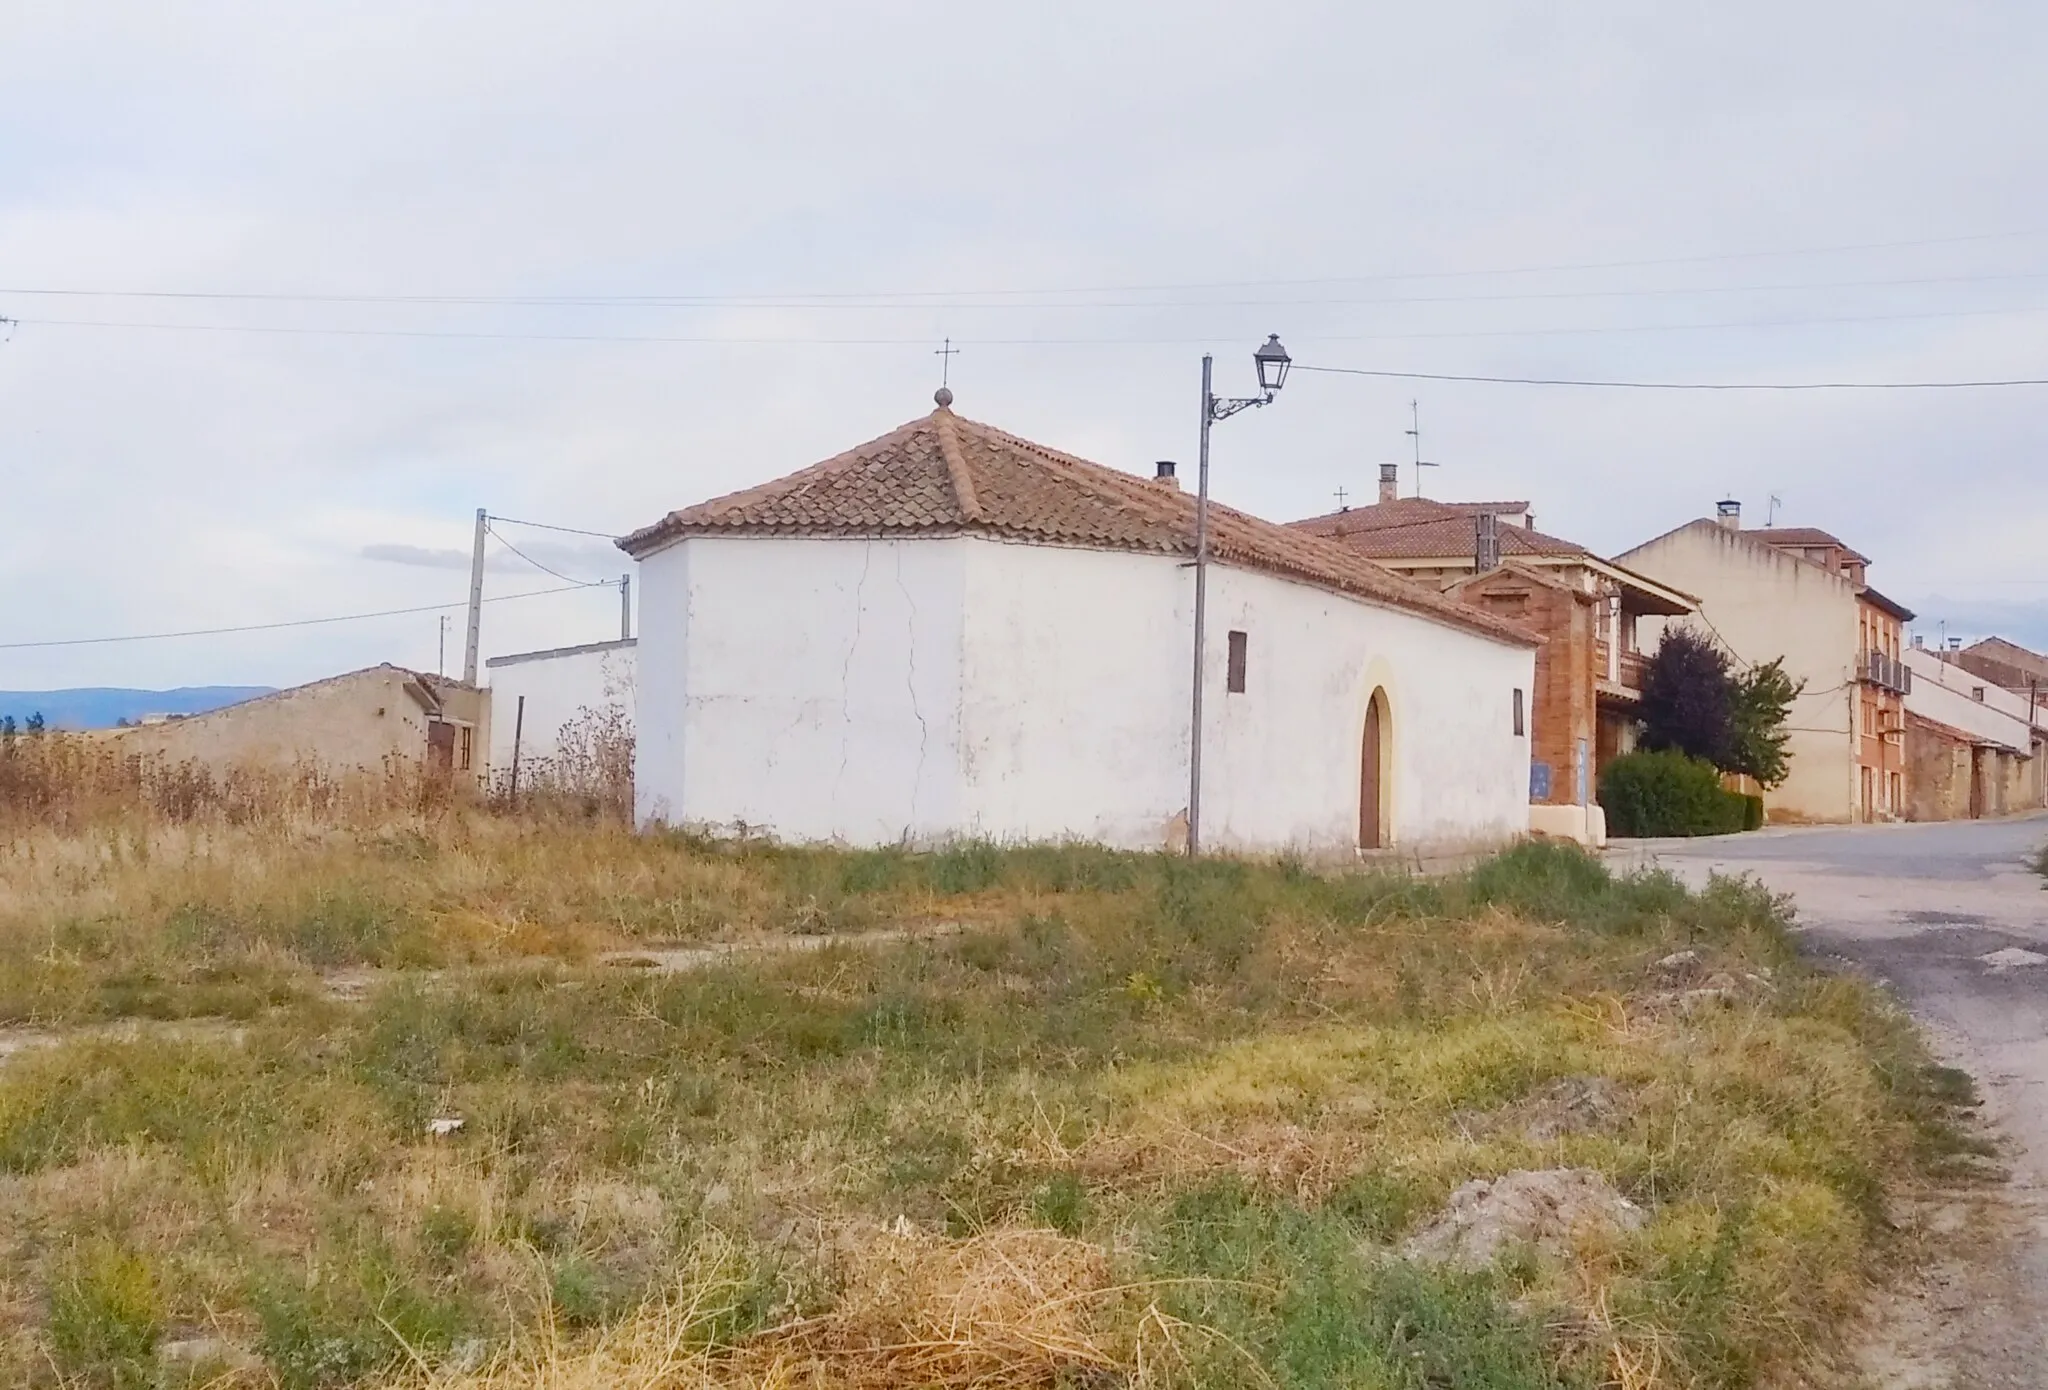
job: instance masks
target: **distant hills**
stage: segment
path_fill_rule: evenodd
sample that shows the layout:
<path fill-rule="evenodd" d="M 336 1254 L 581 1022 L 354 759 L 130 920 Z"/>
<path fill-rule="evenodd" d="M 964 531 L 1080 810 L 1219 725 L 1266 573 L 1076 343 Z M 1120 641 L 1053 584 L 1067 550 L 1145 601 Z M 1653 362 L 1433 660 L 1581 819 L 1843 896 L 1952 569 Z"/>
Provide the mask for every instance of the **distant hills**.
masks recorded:
<path fill-rule="evenodd" d="M 206 686 L 159 690 L 144 690 L 120 688 L 84 688 L 44 691 L 0 691 L 0 717 L 11 716 L 19 723 L 39 712 L 50 727 L 64 729 L 98 729 L 115 727 L 124 719 L 132 723 L 152 714 L 197 714 L 273 692 L 273 687 L 247 686 Z"/>

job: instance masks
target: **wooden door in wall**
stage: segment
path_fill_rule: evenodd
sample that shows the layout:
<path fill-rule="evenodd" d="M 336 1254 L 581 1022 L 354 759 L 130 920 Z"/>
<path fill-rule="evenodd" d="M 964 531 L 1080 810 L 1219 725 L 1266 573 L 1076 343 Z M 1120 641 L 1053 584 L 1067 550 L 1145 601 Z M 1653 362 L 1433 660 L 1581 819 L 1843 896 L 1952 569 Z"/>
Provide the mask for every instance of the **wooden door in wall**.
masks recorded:
<path fill-rule="evenodd" d="M 1359 847 L 1369 849 L 1385 848 L 1388 836 L 1385 822 L 1387 742 L 1385 692 L 1375 689 L 1369 701 L 1362 735 L 1359 816 Z"/>
<path fill-rule="evenodd" d="M 445 779 L 452 773 L 455 738 L 455 725 L 446 722 L 437 721 L 429 723 L 427 730 L 427 769 L 433 777 Z"/>

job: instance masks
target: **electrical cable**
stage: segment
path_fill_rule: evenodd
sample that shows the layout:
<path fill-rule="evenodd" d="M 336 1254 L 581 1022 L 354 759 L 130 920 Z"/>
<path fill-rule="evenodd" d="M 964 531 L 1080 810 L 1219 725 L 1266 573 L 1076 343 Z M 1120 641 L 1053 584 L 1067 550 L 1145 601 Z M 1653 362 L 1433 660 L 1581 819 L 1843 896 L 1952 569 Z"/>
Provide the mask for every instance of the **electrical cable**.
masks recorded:
<path fill-rule="evenodd" d="M 66 647 L 232 634 L 313 626 L 369 619 L 462 609 L 468 606 L 465 601 L 378 611 L 216 628 L 102 637 L 5 642 L 0 644 L 0 650 L 16 650 Z M 595 586 L 580 585 L 484 597 L 484 603 L 501 602 L 571 592 L 587 587 L 604 587 L 617 581 L 601 581 Z"/>
<path fill-rule="evenodd" d="M 256 334 L 278 336 L 483 341 L 524 341 L 752 346 L 923 346 L 930 340 L 920 337 L 870 337 L 740 336 L 393 329 L 33 318 L 13 320 L 23 326 Z M 2048 304 L 1890 314 L 1628 325 L 1589 325 L 1517 329 L 1361 334 L 1308 334 L 1299 340 L 1315 342 L 1391 342 L 1530 338 L 1868 324 L 2046 313 Z M 1196 336 L 979 338 L 958 340 L 972 345 L 993 347 L 1124 346 L 1213 344 L 1224 340 L 1218 334 Z M 1522 381 L 1514 378 L 1466 378 L 1417 373 L 1356 372 L 1363 375 L 1409 376 L 1417 379 Z M 1609 384 L 1535 381 L 1526 384 Z"/>
<path fill-rule="evenodd" d="M 1937 286 L 2038 281 L 2048 277 L 2048 270 L 1989 274 L 1756 284 L 1537 291 L 1451 295 L 1320 296 L 1288 299 L 1150 299 L 976 302 L 972 299 L 748 295 L 720 296 L 482 296 L 254 295 L 230 293 L 13 288 L 0 290 L 0 294 L 42 297 L 459 307 L 528 308 L 748 309 L 884 311 L 1088 310 L 1477 304 L 1604 299 L 1626 299 Z"/>
<path fill-rule="evenodd" d="M 749 296 L 753 298 L 839 300 L 865 298 L 939 299 L 967 295 L 1015 296 L 1300 286 L 1406 280 L 1478 278 L 1715 263 L 1744 260 L 1788 258 L 2020 239 L 2048 235 L 2048 229 L 2026 229 L 1964 236 L 1843 244 L 1831 246 L 1585 263 L 1570 263 L 1502 268 L 1264 280 L 1107 285 L 1054 288 L 923 291 L 829 291 Z M 516 304 L 624 304 L 671 299 L 718 303 L 731 296 L 400 296 L 242 292 L 110 291 L 61 289 L 10 289 L 0 293 L 147 298 L 301 302 Z"/>
<path fill-rule="evenodd" d="M 1295 363 L 1290 370 L 1391 379 L 1494 384 L 1646 390 L 1724 391 L 1915 390 L 1977 389 L 2048 386 L 2048 378 L 2032 378 L 1891 382 L 1825 381 L 1816 382 L 1738 383 L 1666 382 L 1618 380 L 1549 378 L 1413 372 L 1323 366 Z"/>
<path fill-rule="evenodd" d="M 535 559 L 514 545 L 491 526 L 487 517 L 485 530 L 511 553 L 538 569 L 575 587 L 583 588 L 604 587 L 617 582 L 609 580 L 591 581 L 579 579 L 561 572 Z"/>
<path fill-rule="evenodd" d="M 556 524 L 527 521 L 492 514 L 487 517 L 487 522 L 509 524 L 615 541 L 619 538 L 611 533 L 564 526 Z"/>

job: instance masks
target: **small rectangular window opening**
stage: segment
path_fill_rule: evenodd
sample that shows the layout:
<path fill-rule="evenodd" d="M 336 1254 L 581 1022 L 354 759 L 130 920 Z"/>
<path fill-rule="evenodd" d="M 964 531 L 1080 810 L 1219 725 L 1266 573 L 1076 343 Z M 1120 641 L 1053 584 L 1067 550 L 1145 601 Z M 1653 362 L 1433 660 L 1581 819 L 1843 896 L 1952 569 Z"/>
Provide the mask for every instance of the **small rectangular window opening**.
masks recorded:
<path fill-rule="evenodd" d="M 1524 692 L 1522 688 L 1514 688 L 1513 693 L 1513 732 L 1515 736 L 1525 736 L 1526 728 L 1525 715 Z"/>
<path fill-rule="evenodd" d="M 1232 629 L 1227 636 L 1227 692 L 1232 693 L 1242 693 L 1246 692 L 1247 662 L 1247 632 Z"/>

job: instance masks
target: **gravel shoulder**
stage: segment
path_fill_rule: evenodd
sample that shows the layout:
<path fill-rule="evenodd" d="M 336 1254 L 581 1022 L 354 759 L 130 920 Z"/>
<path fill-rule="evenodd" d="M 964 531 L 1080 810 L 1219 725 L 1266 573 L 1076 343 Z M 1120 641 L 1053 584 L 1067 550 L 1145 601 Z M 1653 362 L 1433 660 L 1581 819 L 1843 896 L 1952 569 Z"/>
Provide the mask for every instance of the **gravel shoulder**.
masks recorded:
<path fill-rule="evenodd" d="M 1622 863 L 1656 864 L 1697 885 L 1713 873 L 1752 875 L 1795 901 L 1803 946 L 1884 980 L 1923 1025 L 1938 1056 L 1975 1078 L 2009 1175 L 2004 1182 L 1939 1197 L 1898 1218 L 1925 1252 L 1924 1274 L 1873 1310 L 1865 1368 L 1873 1384 L 1887 1390 L 2048 1385 L 2048 890 L 2032 867 L 2048 835 L 2048 816 L 1991 822 L 1787 830 L 1708 840 L 1620 844 L 1609 855 Z"/>

